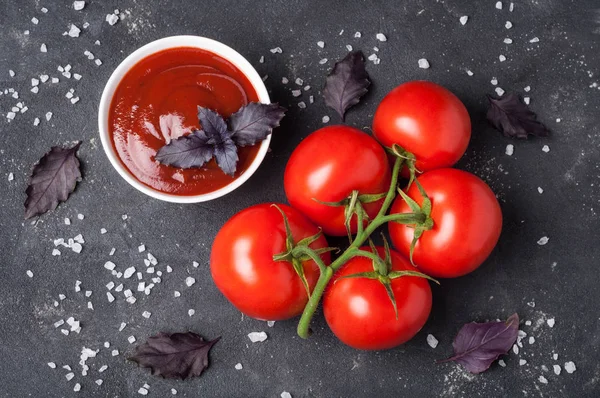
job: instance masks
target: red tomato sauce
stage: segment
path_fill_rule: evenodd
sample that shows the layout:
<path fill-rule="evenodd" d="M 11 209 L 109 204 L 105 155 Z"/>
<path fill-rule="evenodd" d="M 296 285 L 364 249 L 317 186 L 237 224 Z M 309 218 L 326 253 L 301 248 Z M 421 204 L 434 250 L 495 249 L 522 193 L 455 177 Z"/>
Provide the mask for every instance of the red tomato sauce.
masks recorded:
<path fill-rule="evenodd" d="M 143 59 L 131 68 L 118 85 L 110 105 L 109 124 L 112 143 L 122 163 L 137 180 L 154 189 L 166 193 L 180 195 L 196 195 L 212 192 L 230 183 L 248 168 L 257 154 L 260 144 L 250 147 L 238 148 L 239 160 L 234 178 L 227 175 L 216 165 L 214 159 L 201 168 L 182 169 L 160 164 L 154 158 L 157 151 L 171 140 L 200 128 L 197 113 L 197 105 L 212 109 L 226 118 L 248 102 L 258 102 L 258 95 L 248 79 L 239 69 L 225 59 L 211 52 L 191 47 L 181 47 L 161 51 Z"/>

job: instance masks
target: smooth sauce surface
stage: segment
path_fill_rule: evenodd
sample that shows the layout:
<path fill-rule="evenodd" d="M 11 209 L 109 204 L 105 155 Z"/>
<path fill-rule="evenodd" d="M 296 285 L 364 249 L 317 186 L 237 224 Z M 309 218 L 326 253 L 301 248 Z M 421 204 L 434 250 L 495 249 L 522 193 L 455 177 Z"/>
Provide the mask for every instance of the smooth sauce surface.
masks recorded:
<path fill-rule="evenodd" d="M 181 169 L 160 164 L 154 158 L 157 151 L 171 140 L 192 132 L 200 127 L 197 115 L 197 105 L 212 109 L 226 118 L 248 102 L 258 102 L 258 95 L 246 77 L 233 64 L 212 52 L 190 47 L 182 47 L 161 51 L 145 58 L 131 68 L 119 83 L 111 103 L 109 118 L 109 126 L 113 145 L 121 161 L 137 180 L 161 192 L 179 195 L 197 195 L 214 191 L 228 184 L 248 168 L 257 154 L 260 144 L 250 147 L 238 148 L 239 160 L 234 178 L 227 175 L 216 165 L 214 159 L 201 168 Z"/>

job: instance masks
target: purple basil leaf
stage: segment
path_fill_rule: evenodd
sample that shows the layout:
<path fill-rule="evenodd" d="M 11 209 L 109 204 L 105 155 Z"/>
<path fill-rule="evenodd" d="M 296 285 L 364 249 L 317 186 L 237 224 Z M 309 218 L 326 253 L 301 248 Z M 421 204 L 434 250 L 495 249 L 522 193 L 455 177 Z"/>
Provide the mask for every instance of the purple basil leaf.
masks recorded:
<path fill-rule="evenodd" d="M 360 97 L 367 93 L 370 82 L 368 74 L 365 68 L 364 55 L 360 51 L 351 52 L 342 60 L 336 63 L 332 71 L 327 78 L 324 90 L 324 96 L 326 105 L 334 109 L 344 121 L 346 110 L 359 102 Z"/>
<path fill-rule="evenodd" d="M 157 161 L 163 164 L 181 168 L 187 168 L 200 167 L 212 159 L 214 152 L 214 145 L 209 143 L 210 139 L 203 130 L 195 130 L 192 134 L 180 137 L 171 141 L 170 143 L 160 148 L 155 157 Z"/>
<path fill-rule="evenodd" d="M 174 334 L 162 333 L 148 338 L 146 342 L 136 347 L 134 354 L 127 359 L 136 362 L 139 366 L 150 368 L 152 374 L 166 378 L 179 378 L 184 379 L 192 377 L 200 376 L 204 370 L 208 367 L 208 354 L 213 345 L 221 338 L 219 337 L 211 341 L 206 341 L 198 334 L 191 332 Z"/>
<path fill-rule="evenodd" d="M 225 173 L 231 176 L 233 176 L 236 170 L 238 160 L 237 147 L 231 138 L 228 138 L 224 141 L 219 143 L 214 146 L 214 154 L 217 164 L 222 170 Z"/>
<path fill-rule="evenodd" d="M 242 107 L 235 113 L 230 116 L 228 122 L 233 139 L 237 145 L 242 147 L 253 145 L 265 139 L 271 133 L 273 128 L 278 127 L 281 120 L 284 116 L 287 109 L 276 104 L 265 104 L 253 102 Z"/>
<path fill-rule="evenodd" d="M 82 142 L 78 142 L 71 148 L 54 147 L 40 159 L 33 169 L 29 185 L 26 190 L 27 198 L 25 202 L 25 219 L 45 213 L 46 211 L 55 209 L 61 201 L 66 201 L 69 195 L 75 188 L 77 181 L 81 179 L 80 167 L 80 163 L 76 156 L 76 154 Z"/>
<path fill-rule="evenodd" d="M 487 114 L 488 121 L 498 130 L 502 132 L 505 136 L 513 138 L 527 138 L 528 134 L 540 137 L 545 137 L 549 135 L 549 131 L 546 126 L 537 120 L 537 115 L 526 106 L 517 94 L 512 93 L 500 98 L 494 98 L 488 95 L 489 107 Z"/>
<path fill-rule="evenodd" d="M 206 136 L 214 141 L 211 142 L 217 143 L 224 142 L 226 139 L 231 137 L 231 132 L 228 130 L 227 125 L 223 118 L 217 113 L 207 108 L 198 106 L 198 118 L 201 125 L 201 129 L 206 132 Z"/>
<path fill-rule="evenodd" d="M 488 369 L 491 365 L 498 357 L 507 353 L 516 341 L 518 335 L 519 321 L 519 316 L 515 313 L 508 318 L 506 322 L 469 323 L 464 325 L 458 333 L 453 343 L 455 355 L 445 360 L 439 361 L 438 363 L 450 361 L 454 361 L 461 364 L 471 373 L 480 373 Z"/>

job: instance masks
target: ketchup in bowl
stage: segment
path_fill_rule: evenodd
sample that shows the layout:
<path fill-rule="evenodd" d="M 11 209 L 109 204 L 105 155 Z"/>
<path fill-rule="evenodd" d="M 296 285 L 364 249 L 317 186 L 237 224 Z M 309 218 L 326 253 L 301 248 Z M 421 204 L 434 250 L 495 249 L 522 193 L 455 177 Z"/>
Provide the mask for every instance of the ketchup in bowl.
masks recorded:
<path fill-rule="evenodd" d="M 158 191 L 170 194 L 189 196 L 212 192 L 229 184 L 249 167 L 257 154 L 260 145 L 238 148 L 239 161 L 234 177 L 226 175 L 216 164 L 214 159 L 201 168 L 181 169 L 161 164 L 154 159 L 158 150 L 172 140 L 201 128 L 197 115 L 197 106 L 213 109 L 225 119 L 249 102 L 258 102 L 258 95 L 246 76 L 232 63 L 212 52 L 192 47 L 178 47 L 160 51 L 141 60 L 125 74 L 114 93 L 110 107 L 108 128 L 112 144 L 122 164 L 137 180 Z"/>

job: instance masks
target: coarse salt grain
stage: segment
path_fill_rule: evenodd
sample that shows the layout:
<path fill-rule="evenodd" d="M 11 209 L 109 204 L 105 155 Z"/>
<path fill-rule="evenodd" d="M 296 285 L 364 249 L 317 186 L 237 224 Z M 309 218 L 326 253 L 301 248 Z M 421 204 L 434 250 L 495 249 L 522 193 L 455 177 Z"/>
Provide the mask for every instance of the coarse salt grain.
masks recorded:
<path fill-rule="evenodd" d="M 128 342 L 131 344 L 135 343 L 136 339 L 135 336 L 132 335 L 128 337 Z"/>
<path fill-rule="evenodd" d="M 522 366 L 528 363 L 527 362 L 527 361 L 523 359 L 520 359 L 519 361 L 519 365 Z"/>
<path fill-rule="evenodd" d="M 73 37 L 79 37 L 79 35 L 81 31 L 78 27 L 73 24 L 71 24 L 68 34 L 68 36 Z"/>
<path fill-rule="evenodd" d="M 40 123 L 40 119 L 36 117 L 34 120 L 33 124 L 34 126 L 38 126 Z"/>
<path fill-rule="evenodd" d="M 542 375 L 540 375 L 538 379 L 540 383 L 544 384 L 548 384 L 548 380 Z"/>
<path fill-rule="evenodd" d="M 150 318 L 151 314 L 150 312 L 146 311 L 145 310 L 142 314 L 143 317 L 147 319 Z"/>
<path fill-rule="evenodd" d="M 133 275 L 136 271 L 135 267 L 132 266 L 128 268 L 123 272 L 123 278 L 128 279 Z"/>
<path fill-rule="evenodd" d="M 280 395 L 281 398 L 292 398 L 292 396 L 289 392 L 285 391 L 283 391 Z"/>
<path fill-rule="evenodd" d="M 512 12 L 513 12 L 514 8 L 514 4 L 512 1 L 509 6 L 509 11 Z"/>
<path fill-rule="evenodd" d="M 473 72 L 472 71 L 467 69 L 466 72 L 468 76 L 473 76 Z"/>
<path fill-rule="evenodd" d="M 506 57 L 503 55 L 499 55 L 499 61 L 502 62 L 506 61 Z"/>
<path fill-rule="evenodd" d="M 118 356 L 119 354 L 119 350 L 115 350 L 117 349 L 113 350 L 112 349 L 111 355 L 114 356 Z"/>
<path fill-rule="evenodd" d="M 180 297 L 181 295 L 182 294 L 178 291 L 174 291 L 174 297 Z"/>
<path fill-rule="evenodd" d="M 242 364 L 241 363 L 237 363 L 235 366 L 235 369 L 238 370 L 242 370 L 243 368 Z"/>
<path fill-rule="evenodd" d="M 101 386 L 103 384 L 103 380 L 102 379 L 99 379 L 95 380 L 95 383 L 99 386 Z"/>
<path fill-rule="evenodd" d="M 537 241 L 537 242 L 538 245 L 542 246 L 547 244 L 549 240 L 550 239 L 546 236 L 545 236 L 541 238 Z"/>
<path fill-rule="evenodd" d="M 147 395 L 149 391 L 147 391 L 149 390 L 143 387 L 140 387 L 138 391 L 138 394 L 143 395 Z"/>
<path fill-rule="evenodd" d="M 524 99 L 523 99 L 525 104 L 529 105 L 530 103 L 530 97 L 524 97 Z"/>
<path fill-rule="evenodd" d="M 74 9 L 78 11 L 83 9 L 85 6 L 85 1 L 74 1 L 73 6 Z"/>
<path fill-rule="evenodd" d="M 419 68 L 426 69 L 430 68 L 430 65 L 427 59 L 423 58 L 422 58 L 418 60 L 418 64 Z"/>
<path fill-rule="evenodd" d="M 493 79 L 490 81 L 492 85 L 497 85 L 498 83 L 498 82 L 497 78 L 493 77 L 495 78 L 491 78 Z"/>
<path fill-rule="evenodd" d="M 495 92 L 496 92 L 498 96 L 503 96 L 505 92 L 502 88 L 498 87 L 495 88 Z"/>
<path fill-rule="evenodd" d="M 506 21 L 505 26 L 506 29 L 511 29 L 513 25 L 512 24 L 510 21 Z"/>
<path fill-rule="evenodd" d="M 36 25 L 40 22 L 39 21 L 36 17 L 33 17 L 31 20 L 32 23 Z"/>
<path fill-rule="evenodd" d="M 66 374 L 65 377 L 67 380 L 68 381 L 72 380 L 74 377 L 75 376 L 73 372 L 70 372 Z"/>
<path fill-rule="evenodd" d="M 252 343 L 259 342 L 264 342 L 267 338 L 268 337 L 266 333 L 264 332 L 252 332 L 248 334 L 248 337 Z"/>
<path fill-rule="evenodd" d="M 499 2 L 496 2 L 495 8 L 499 10 L 502 10 L 503 6 L 501 1 L 497 1 Z"/>
<path fill-rule="evenodd" d="M 537 189 L 539 194 L 542 194 L 544 192 L 543 188 L 539 187 Z"/>
<path fill-rule="evenodd" d="M 26 274 L 29 278 L 33 278 L 33 276 L 34 276 L 32 271 L 31 270 L 27 270 L 26 273 Z"/>
<path fill-rule="evenodd" d="M 465 25 L 468 21 L 469 17 L 467 16 L 461 16 L 459 19 L 460 23 L 463 25 Z"/>
<path fill-rule="evenodd" d="M 509 38 L 506 38 L 502 41 L 506 44 L 512 44 L 513 42 L 513 40 Z"/>
<path fill-rule="evenodd" d="M 322 123 L 326 124 L 327 123 L 330 121 L 330 117 L 326 115 L 327 116 L 323 116 L 322 119 Z"/>
<path fill-rule="evenodd" d="M 177 390 L 173 388 L 172 387 L 171 392 L 172 395 L 176 395 L 177 394 Z"/>
<path fill-rule="evenodd" d="M 108 261 L 104 264 L 104 268 L 106 268 L 108 270 L 114 270 L 116 266 L 113 262 L 109 261 Z"/>
<path fill-rule="evenodd" d="M 381 42 L 385 42 L 387 41 L 387 37 L 382 33 L 377 33 L 376 35 L 376 39 L 380 41 Z"/>
<path fill-rule="evenodd" d="M 525 92 L 530 92 L 531 88 L 530 86 L 526 86 L 524 89 Z"/>
<path fill-rule="evenodd" d="M 571 374 L 576 371 L 576 366 L 574 362 L 572 361 L 565 362 L 564 369 L 567 373 Z"/>
<path fill-rule="evenodd" d="M 437 346 L 439 342 L 432 334 L 428 334 L 426 338 L 426 340 L 427 342 L 430 347 L 435 349 Z"/>
<path fill-rule="evenodd" d="M 195 310 L 193 309 L 189 309 L 188 312 L 188 316 L 190 316 L 190 317 L 194 315 L 195 314 Z"/>
<path fill-rule="evenodd" d="M 551 150 L 550 149 L 548 145 L 544 145 L 542 148 L 542 151 L 546 153 L 547 153 Z"/>
<path fill-rule="evenodd" d="M 276 47 L 271 49 L 270 48 L 270 52 L 273 54 L 279 53 L 280 54 L 282 53 L 282 49 L 280 47 Z"/>
<path fill-rule="evenodd" d="M 552 328 L 553 326 L 554 328 L 555 323 L 555 319 L 553 318 L 549 318 L 551 319 L 547 319 L 547 321 L 546 321 L 548 326 Z"/>
<path fill-rule="evenodd" d="M 107 298 L 109 303 L 112 303 L 115 299 L 113 295 L 109 292 L 106 292 Z"/>
<path fill-rule="evenodd" d="M 318 41 L 317 44 L 318 47 L 323 48 L 324 48 L 325 44 L 324 41 Z"/>
<path fill-rule="evenodd" d="M 541 40 L 537 37 L 532 38 L 529 42 L 532 43 L 536 43 L 540 41 Z"/>
<path fill-rule="evenodd" d="M 506 367 L 506 364 L 504 360 L 500 359 L 498 362 L 499 365 L 503 367 Z"/>
<path fill-rule="evenodd" d="M 195 279 L 192 277 L 187 277 L 185 281 L 186 285 L 189 287 L 190 287 L 195 283 Z"/>
<path fill-rule="evenodd" d="M 513 155 L 514 151 L 514 145 L 512 144 L 508 144 L 505 151 L 506 155 L 511 156 Z"/>
<path fill-rule="evenodd" d="M 47 47 L 45 43 L 42 43 L 40 47 L 40 51 L 43 53 L 47 53 Z"/>
<path fill-rule="evenodd" d="M 328 62 L 328 59 L 326 58 L 321 58 L 323 59 L 319 60 L 319 64 L 322 65 Z"/>
<path fill-rule="evenodd" d="M 554 365 L 553 366 L 553 370 L 556 375 L 560 375 L 561 371 L 561 366 L 556 364 Z"/>
<path fill-rule="evenodd" d="M 512 348 L 513 352 L 518 355 L 519 351 L 519 348 L 517 344 L 514 344 Z"/>
<path fill-rule="evenodd" d="M 107 22 L 112 26 L 116 24 L 119 20 L 119 17 L 115 14 L 107 14 L 105 20 Z"/>
<path fill-rule="evenodd" d="M 306 103 L 302 101 L 301 100 L 298 104 L 298 107 L 301 109 L 305 109 L 306 107 Z"/>

